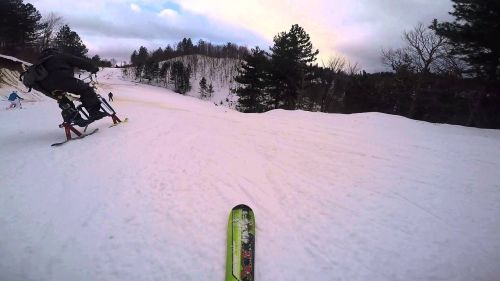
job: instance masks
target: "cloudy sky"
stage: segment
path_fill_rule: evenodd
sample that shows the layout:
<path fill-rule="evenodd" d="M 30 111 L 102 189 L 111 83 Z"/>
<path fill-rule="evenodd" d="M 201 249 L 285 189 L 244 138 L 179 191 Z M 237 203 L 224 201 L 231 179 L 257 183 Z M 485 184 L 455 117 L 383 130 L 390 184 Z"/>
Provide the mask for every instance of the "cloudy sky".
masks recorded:
<path fill-rule="evenodd" d="M 216 44 L 231 42 L 251 48 L 257 46 L 267 50 L 272 44 L 273 37 L 280 32 L 289 30 L 293 24 L 299 24 L 310 34 L 314 47 L 320 50 L 319 62 L 326 61 L 332 56 L 343 55 L 352 62 L 356 62 L 364 69 L 370 72 L 384 69 L 380 60 L 380 49 L 401 46 L 401 36 L 404 30 L 409 30 L 420 22 L 428 26 L 434 17 L 440 20 L 451 20 L 448 14 L 452 9 L 451 0 L 80 0 L 76 1 L 44 0 L 28 0 L 24 3 L 31 3 L 44 15 L 53 12 L 62 17 L 72 30 L 76 31 L 89 49 L 89 55 L 98 54 L 102 57 L 128 61 L 133 50 L 142 45 L 151 50 L 177 42 L 186 37 L 192 38 L 194 42 L 203 39 Z"/>

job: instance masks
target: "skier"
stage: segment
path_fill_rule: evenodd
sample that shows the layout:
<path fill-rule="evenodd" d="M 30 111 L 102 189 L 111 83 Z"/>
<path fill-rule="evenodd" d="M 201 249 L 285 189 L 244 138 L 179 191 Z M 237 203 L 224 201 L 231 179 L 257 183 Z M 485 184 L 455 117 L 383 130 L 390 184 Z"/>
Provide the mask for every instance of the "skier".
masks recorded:
<path fill-rule="evenodd" d="M 108 100 L 111 101 L 113 101 L 113 93 L 111 92 L 109 92 L 108 96 Z"/>
<path fill-rule="evenodd" d="M 57 100 L 59 106 L 62 110 L 61 114 L 65 122 L 75 124 L 83 128 L 93 121 L 98 120 L 108 115 L 107 113 L 100 111 L 100 106 L 101 102 L 92 87 L 80 80 L 74 77 L 74 68 L 84 69 L 94 75 L 99 69 L 89 61 L 72 55 L 60 53 L 57 49 L 53 48 L 44 49 L 37 61 L 44 66 L 49 75 L 43 80 L 39 82 L 39 91 L 52 98 Z M 89 116 L 88 120 L 83 119 L 73 102 L 64 95 L 65 91 L 71 93 L 78 95 L 83 106 L 87 109 Z"/>
<path fill-rule="evenodd" d="M 16 93 L 18 92 L 14 90 L 10 95 L 9 94 L 8 100 L 11 103 L 9 107 L 6 109 L 13 108 L 17 107 L 21 109 L 22 107 L 21 102 L 19 101 L 24 100 Z"/>

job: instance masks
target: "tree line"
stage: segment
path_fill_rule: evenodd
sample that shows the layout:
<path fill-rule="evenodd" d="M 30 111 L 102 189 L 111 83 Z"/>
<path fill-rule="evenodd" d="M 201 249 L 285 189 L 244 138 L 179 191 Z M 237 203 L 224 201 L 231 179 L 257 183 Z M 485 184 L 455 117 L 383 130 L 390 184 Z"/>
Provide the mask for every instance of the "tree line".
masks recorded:
<path fill-rule="evenodd" d="M 132 66 L 136 66 L 140 64 L 145 64 L 148 60 L 158 62 L 165 61 L 174 58 L 187 55 L 203 55 L 215 58 L 230 58 L 239 59 L 248 54 L 248 49 L 244 46 L 239 46 L 236 44 L 230 42 L 223 45 L 217 45 L 200 39 L 195 45 L 193 43 L 191 38 L 184 38 L 177 43 L 172 45 L 168 45 L 164 48 L 160 47 L 150 52 L 146 47 L 142 46 L 138 50 L 134 50 L 130 59 Z"/>
<path fill-rule="evenodd" d="M 439 23 L 436 19 L 428 26 L 419 23 L 413 30 L 402 33 L 406 47 L 398 49 L 382 49 L 381 60 L 391 68 L 392 72 L 368 74 L 358 66 L 341 57 L 333 57 L 324 65 L 313 64 L 318 51 L 313 48 L 308 34 L 299 25 L 293 25 L 291 29 L 274 37 L 274 45 L 267 51 L 255 47 L 246 55 L 235 79 L 240 85 L 233 90 L 239 97 L 237 109 L 243 112 L 262 112 L 273 109 L 297 109 L 335 113 L 352 113 L 376 111 L 427 121 L 490 128 L 500 128 L 500 38 L 494 35 L 499 34 L 500 2 L 484 0 L 454 0 L 454 11 L 450 13 L 456 21 Z"/>
<path fill-rule="evenodd" d="M 147 47 L 141 46 L 131 54 L 130 60 L 134 78 L 140 81 L 146 80 L 150 82 L 160 83 L 164 86 L 172 85 L 174 90 L 179 93 L 184 94 L 191 90 L 192 86 L 190 80 L 192 74 L 196 74 L 198 65 L 206 66 L 206 61 L 201 57 L 195 55 L 202 55 L 210 58 L 223 60 L 228 59 L 239 59 L 248 54 L 248 48 L 232 43 L 227 43 L 223 45 L 217 45 L 200 39 L 195 45 L 190 38 L 184 38 L 175 44 L 149 51 Z M 200 94 L 202 98 L 208 99 L 214 91 L 210 81 L 206 81 L 208 77 L 201 77 L 205 82 L 200 85 Z M 130 69 L 123 69 L 124 75 L 130 75 Z M 182 57 L 186 59 L 178 59 Z M 215 71 L 221 71 L 220 69 Z"/>
<path fill-rule="evenodd" d="M 0 3 L 0 53 L 17 57 L 31 62 L 35 61 L 42 50 L 51 47 L 56 48 L 63 52 L 77 56 L 87 58 L 88 50 L 78 34 L 70 28 L 70 26 L 64 23 L 63 18 L 53 13 L 48 14 L 45 18 L 39 12 L 31 3 L 26 3 L 22 0 L 2 0 Z M 101 59 L 97 54 L 90 59 L 98 66 L 113 66 L 116 62 Z"/>

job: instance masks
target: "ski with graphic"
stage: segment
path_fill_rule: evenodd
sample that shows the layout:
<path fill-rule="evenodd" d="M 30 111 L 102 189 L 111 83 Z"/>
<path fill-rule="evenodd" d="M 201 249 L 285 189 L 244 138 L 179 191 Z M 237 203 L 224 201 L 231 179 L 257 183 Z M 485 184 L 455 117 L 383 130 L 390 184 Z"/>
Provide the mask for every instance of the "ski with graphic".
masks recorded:
<path fill-rule="evenodd" d="M 255 242 L 255 218 L 252 209 L 245 205 L 241 204 L 233 208 L 229 216 L 227 234 L 227 248 L 226 271 L 225 281 L 254 281 Z"/>

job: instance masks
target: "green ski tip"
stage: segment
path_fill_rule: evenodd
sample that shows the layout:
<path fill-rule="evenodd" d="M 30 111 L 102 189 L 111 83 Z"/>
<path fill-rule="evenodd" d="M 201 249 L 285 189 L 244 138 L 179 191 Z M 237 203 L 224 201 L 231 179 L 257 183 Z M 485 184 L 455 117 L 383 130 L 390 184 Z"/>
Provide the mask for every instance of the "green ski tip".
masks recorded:
<path fill-rule="evenodd" d="M 252 210 L 248 205 L 241 204 L 234 207 L 231 211 L 229 216 L 227 234 L 227 248 L 226 271 L 226 276 L 225 281 L 254 281 L 255 245 L 255 218 Z"/>

